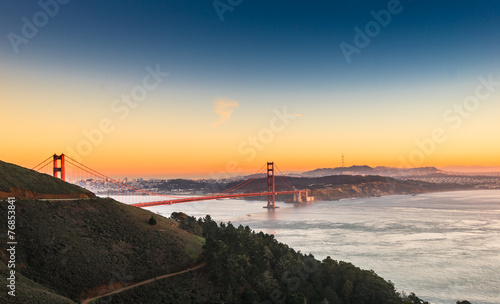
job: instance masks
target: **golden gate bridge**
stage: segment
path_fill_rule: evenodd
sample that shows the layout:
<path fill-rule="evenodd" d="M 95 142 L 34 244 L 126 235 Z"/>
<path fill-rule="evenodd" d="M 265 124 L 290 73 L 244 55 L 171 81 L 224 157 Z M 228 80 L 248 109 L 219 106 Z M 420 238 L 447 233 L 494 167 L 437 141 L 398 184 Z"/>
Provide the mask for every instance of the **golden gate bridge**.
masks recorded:
<path fill-rule="evenodd" d="M 139 201 L 131 204 L 132 206 L 143 207 L 149 207 L 210 200 L 235 198 L 256 197 L 267 196 L 267 205 L 263 208 L 279 208 L 275 203 L 277 195 L 293 194 L 294 202 L 303 203 L 313 201 L 309 189 L 297 189 L 277 167 L 274 162 L 268 162 L 247 179 L 242 181 L 236 185 L 224 190 L 212 194 L 194 197 L 178 196 L 169 195 L 137 187 L 110 177 L 95 170 L 79 162 L 67 155 L 63 154 L 58 155 L 54 154 L 31 169 L 41 173 L 45 173 L 94 191 L 98 194 L 107 192 L 109 197 L 110 188 L 112 193 L 141 194 L 139 197 L 150 196 L 156 198 L 154 201 L 144 202 Z M 261 192 L 245 193 L 236 191 L 256 180 L 262 174 L 266 174 L 267 186 L 267 190 Z M 286 189 L 276 191 L 276 176 L 281 180 Z M 89 187 L 86 183 L 90 180 L 94 181 L 93 187 Z M 275 169 L 277 169 L 280 175 L 275 174 Z"/>

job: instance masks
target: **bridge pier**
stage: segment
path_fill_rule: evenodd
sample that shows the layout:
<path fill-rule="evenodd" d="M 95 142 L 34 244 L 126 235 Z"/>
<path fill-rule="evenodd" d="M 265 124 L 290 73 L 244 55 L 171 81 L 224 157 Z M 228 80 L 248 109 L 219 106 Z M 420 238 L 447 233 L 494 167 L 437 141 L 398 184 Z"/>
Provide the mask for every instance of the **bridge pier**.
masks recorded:
<path fill-rule="evenodd" d="M 305 203 L 312 202 L 314 201 L 314 197 L 309 194 L 311 194 L 311 190 L 307 189 L 306 190 L 302 190 L 297 193 L 294 193 L 294 195 L 293 199 L 294 203 Z"/>

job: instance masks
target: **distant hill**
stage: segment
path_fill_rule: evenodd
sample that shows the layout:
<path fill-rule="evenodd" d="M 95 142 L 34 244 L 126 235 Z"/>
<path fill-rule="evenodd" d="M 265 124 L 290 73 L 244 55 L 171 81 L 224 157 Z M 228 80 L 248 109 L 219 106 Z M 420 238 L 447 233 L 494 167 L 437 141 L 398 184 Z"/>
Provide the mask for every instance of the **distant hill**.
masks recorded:
<path fill-rule="evenodd" d="M 434 167 L 410 168 L 398 168 L 379 166 L 374 168 L 367 166 L 353 166 L 349 167 L 323 168 L 305 172 L 302 173 L 301 176 L 306 177 L 318 177 L 334 175 L 374 175 L 394 177 L 413 176 L 423 176 L 440 172 L 441 171 Z"/>
<path fill-rule="evenodd" d="M 300 176 L 307 177 L 318 177 L 334 175 L 357 175 L 357 174 L 361 175 L 374 174 L 374 169 L 368 166 L 352 166 L 350 167 L 325 168 L 316 169 L 311 171 L 303 172 Z"/>
<path fill-rule="evenodd" d="M 445 172 L 449 175 L 468 176 L 500 176 L 500 167 L 496 166 L 497 167 L 475 166 L 448 166 L 439 168 Z"/>
<path fill-rule="evenodd" d="M 87 198 L 96 197 L 93 193 L 78 186 L 67 183 L 57 178 L 12 164 L 0 161 L 0 199 L 4 199 L 8 197 L 15 197 L 19 199 L 40 198 Z"/>
<path fill-rule="evenodd" d="M 444 171 L 457 172 L 500 172 L 500 166 L 495 166 L 491 167 L 485 166 L 448 166 L 444 167 L 440 167 L 440 169 Z"/>

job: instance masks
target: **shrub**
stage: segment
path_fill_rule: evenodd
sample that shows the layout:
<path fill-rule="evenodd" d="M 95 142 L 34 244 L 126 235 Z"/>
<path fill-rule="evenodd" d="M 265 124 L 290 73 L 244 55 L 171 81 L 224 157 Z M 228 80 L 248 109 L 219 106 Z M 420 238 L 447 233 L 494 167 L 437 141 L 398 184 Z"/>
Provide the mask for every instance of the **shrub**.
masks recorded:
<path fill-rule="evenodd" d="M 155 218 L 153 217 L 155 216 L 151 216 L 151 218 L 149 220 L 149 224 L 152 225 L 156 225 L 157 222 Z"/>

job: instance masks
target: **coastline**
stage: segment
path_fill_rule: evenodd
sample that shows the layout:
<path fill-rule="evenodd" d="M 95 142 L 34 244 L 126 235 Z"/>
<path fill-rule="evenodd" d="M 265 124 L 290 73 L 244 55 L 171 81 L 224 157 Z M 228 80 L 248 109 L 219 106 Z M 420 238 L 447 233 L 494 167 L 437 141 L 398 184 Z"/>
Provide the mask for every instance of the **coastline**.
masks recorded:
<path fill-rule="evenodd" d="M 418 186 L 412 187 L 411 185 L 397 184 L 398 186 L 394 184 L 381 184 L 377 183 L 375 184 L 345 185 L 340 185 L 336 187 L 319 189 L 313 190 L 311 195 L 315 197 L 315 201 L 332 201 L 353 198 L 366 198 L 399 195 L 415 195 L 431 193 L 478 190 L 486 190 L 488 189 L 465 188 L 459 188 L 448 185 L 447 187 L 437 188 L 432 187 L 431 189 L 426 187 Z"/>

